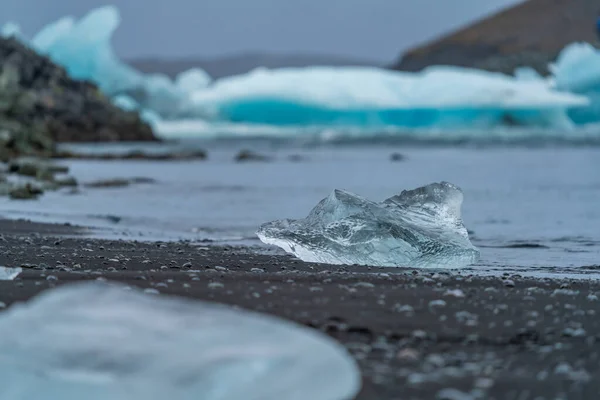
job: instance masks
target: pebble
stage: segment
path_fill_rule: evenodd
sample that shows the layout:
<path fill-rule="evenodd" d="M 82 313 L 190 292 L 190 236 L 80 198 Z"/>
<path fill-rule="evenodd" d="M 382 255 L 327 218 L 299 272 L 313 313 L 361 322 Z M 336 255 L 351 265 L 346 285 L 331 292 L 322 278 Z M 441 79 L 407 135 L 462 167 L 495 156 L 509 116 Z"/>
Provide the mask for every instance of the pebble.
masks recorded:
<path fill-rule="evenodd" d="M 372 288 L 376 287 L 375 286 L 374 284 L 367 282 L 358 282 L 354 284 L 355 287 Z"/>
<path fill-rule="evenodd" d="M 439 307 L 445 307 L 447 303 L 443 300 L 434 300 L 429 302 L 429 306 L 430 308 Z"/>
<path fill-rule="evenodd" d="M 515 282 L 513 280 L 507 279 L 503 281 L 504 285 L 504 286 L 509 287 L 515 287 Z"/>
<path fill-rule="evenodd" d="M 452 289 L 454 290 L 449 290 L 444 293 L 444 296 L 451 296 L 459 298 L 463 298 L 465 297 L 465 293 L 460 289 Z"/>

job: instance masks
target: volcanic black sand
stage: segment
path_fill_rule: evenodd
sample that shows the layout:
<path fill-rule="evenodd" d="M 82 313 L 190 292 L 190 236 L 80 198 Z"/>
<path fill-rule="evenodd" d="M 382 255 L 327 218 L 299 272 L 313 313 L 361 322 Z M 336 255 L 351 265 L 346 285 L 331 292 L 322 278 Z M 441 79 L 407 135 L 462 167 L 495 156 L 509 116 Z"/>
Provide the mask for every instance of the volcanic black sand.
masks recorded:
<path fill-rule="evenodd" d="M 0 302 L 7 304 L 28 299 L 46 288 L 79 280 L 103 278 L 171 294 L 238 305 L 245 308 L 277 315 L 322 330 L 344 344 L 358 361 L 364 376 L 363 389 L 358 399 L 446 399 L 450 400 L 493 399 L 535 400 L 550 399 L 600 399 L 600 282 L 528 279 L 517 276 L 485 278 L 454 273 L 390 268 L 344 267 L 303 263 L 291 257 L 258 254 L 247 248 L 198 246 L 188 243 L 139 243 L 128 241 L 104 241 L 86 238 L 83 231 L 75 227 L 22 222 L 0 221 L 0 266 L 24 266 L 24 271 L 15 281 L 0 281 Z"/>

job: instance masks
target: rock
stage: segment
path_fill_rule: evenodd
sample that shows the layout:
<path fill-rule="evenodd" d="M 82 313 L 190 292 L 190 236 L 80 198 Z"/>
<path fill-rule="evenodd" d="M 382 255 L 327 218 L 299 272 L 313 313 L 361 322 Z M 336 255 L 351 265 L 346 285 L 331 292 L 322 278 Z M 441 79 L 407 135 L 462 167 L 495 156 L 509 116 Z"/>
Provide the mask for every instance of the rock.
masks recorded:
<path fill-rule="evenodd" d="M 234 161 L 239 162 L 266 162 L 271 160 L 271 158 L 251 151 L 249 150 L 242 150 L 234 157 Z"/>
<path fill-rule="evenodd" d="M 138 113 L 120 109 L 101 93 L 96 86 L 88 82 L 71 79 L 63 68 L 55 64 L 48 58 L 37 53 L 14 38 L 0 38 L 0 159 L 5 161 L 20 155 L 48 157 L 55 153 L 55 142 L 141 141 L 153 141 L 157 140 L 148 124 L 142 121 Z"/>
<path fill-rule="evenodd" d="M 37 177 L 42 174 L 46 170 L 46 166 L 42 161 L 38 159 L 28 158 L 19 158 L 11 161 L 8 165 L 8 172 L 20 175 L 32 177 Z"/>
<path fill-rule="evenodd" d="M 206 151 L 202 150 L 186 151 L 179 151 L 159 153 L 152 153 L 140 151 L 132 151 L 124 154 L 112 153 L 89 154 L 73 152 L 74 151 L 58 150 L 52 158 L 61 159 L 74 159 L 97 160 L 145 160 L 160 161 L 183 160 L 204 160 L 208 158 Z"/>
<path fill-rule="evenodd" d="M 59 178 L 55 178 L 54 181 L 55 184 L 60 187 L 75 187 L 79 186 L 77 181 L 74 177 L 70 176 L 65 176 L 67 177 Z"/>
<path fill-rule="evenodd" d="M 126 179 L 124 178 L 118 178 L 103 180 L 96 181 L 84 184 L 84 186 L 90 188 L 120 188 L 129 186 L 132 184 L 143 184 L 154 183 L 156 182 L 153 178 L 137 177 L 135 178 Z"/>
<path fill-rule="evenodd" d="M 8 172 L 20 175 L 34 178 L 40 181 L 50 182 L 54 181 L 54 175 L 58 173 L 66 173 L 70 170 L 68 167 L 51 163 L 45 160 L 28 157 L 24 158 L 18 158 L 11 160 L 8 164 Z"/>
<path fill-rule="evenodd" d="M 296 154 L 291 154 L 293 155 L 288 156 L 288 160 L 292 162 L 302 162 L 307 160 L 307 158 L 305 156 Z"/>
<path fill-rule="evenodd" d="M 390 157 L 390 159 L 392 162 L 396 162 L 405 161 L 406 159 L 406 158 L 403 154 L 399 153 L 392 153 Z"/>
<path fill-rule="evenodd" d="M 37 199 L 42 193 L 43 195 L 43 190 L 39 187 L 35 185 L 30 183 L 25 184 L 14 187 L 10 190 L 9 195 L 11 199 L 22 200 Z"/>
<path fill-rule="evenodd" d="M 0 181 L 0 196 L 7 196 L 9 195 L 13 185 L 6 181 L 2 181 L 1 183 Z"/>

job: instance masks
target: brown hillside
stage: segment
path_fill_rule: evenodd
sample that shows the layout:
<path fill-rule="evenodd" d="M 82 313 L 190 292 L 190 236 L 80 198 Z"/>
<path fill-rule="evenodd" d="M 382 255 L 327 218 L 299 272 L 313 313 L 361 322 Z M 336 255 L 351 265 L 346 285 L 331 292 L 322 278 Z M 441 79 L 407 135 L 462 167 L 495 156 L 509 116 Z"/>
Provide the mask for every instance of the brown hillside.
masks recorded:
<path fill-rule="evenodd" d="M 523 3 L 498 13 L 440 39 L 407 51 L 403 56 L 392 68 L 409 71 L 417 71 L 429 65 L 453 65 L 480 68 L 510 73 L 517 67 L 525 65 L 532 67 L 545 74 L 547 63 L 553 60 L 561 49 L 570 43 L 578 41 L 596 42 L 595 26 L 596 18 L 600 9 L 600 0 L 528 0 Z"/>

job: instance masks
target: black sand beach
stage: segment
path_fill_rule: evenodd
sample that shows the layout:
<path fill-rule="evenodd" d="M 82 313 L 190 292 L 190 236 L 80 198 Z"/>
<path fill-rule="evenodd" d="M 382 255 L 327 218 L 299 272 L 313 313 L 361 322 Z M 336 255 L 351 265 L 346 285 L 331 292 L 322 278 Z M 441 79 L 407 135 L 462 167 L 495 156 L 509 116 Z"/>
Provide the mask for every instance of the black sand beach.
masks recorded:
<path fill-rule="evenodd" d="M 7 306 L 16 301 L 26 300 L 45 289 L 73 281 L 89 279 L 107 279 L 171 294 L 225 303 L 280 316 L 324 331 L 344 344 L 357 359 L 364 375 L 363 390 L 357 399 L 439 399 L 458 400 L 481 399 L 570 399 L 600 399 L 600 300 L 600 283 L 570 280 L 533 279 L 511 276 L 485 278 L 446 272 L 307 264 L 290 257 L 258 254 L 247 248 L 213 247 L 184 243 L 144 243 L 129 241 L 107 241 L 85 238 L 85 230 L 70 226 L 1 220 L 0 265 L 25 267 L 23 273 L 15 281 L 0 281 L 0 301 Z"/>

